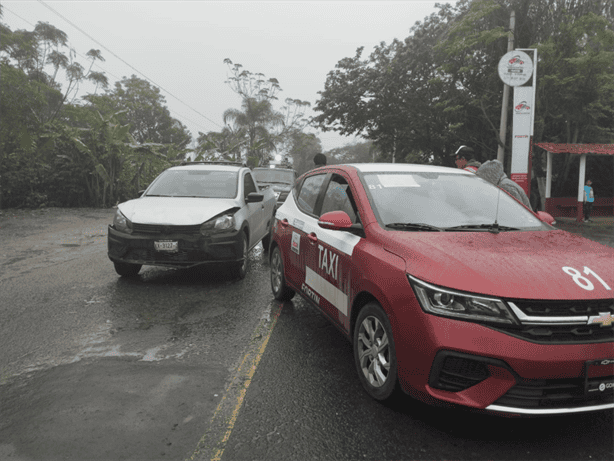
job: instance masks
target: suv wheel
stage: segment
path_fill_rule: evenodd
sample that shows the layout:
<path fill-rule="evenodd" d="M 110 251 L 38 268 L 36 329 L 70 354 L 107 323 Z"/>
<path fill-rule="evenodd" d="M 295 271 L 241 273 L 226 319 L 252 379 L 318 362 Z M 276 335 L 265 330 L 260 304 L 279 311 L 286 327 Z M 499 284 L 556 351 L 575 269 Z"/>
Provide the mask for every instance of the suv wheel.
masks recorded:
<path fill-rule="evenodd" d="M 241 238 L 242 246 L 242 260 L 234 265 L 232 269 L 233 276 L 238 279 L 243 279 L 246 275 L 247 271 L 248 259 L 248 242 L 246 233 L 242 231 L 242 240 Z"/>

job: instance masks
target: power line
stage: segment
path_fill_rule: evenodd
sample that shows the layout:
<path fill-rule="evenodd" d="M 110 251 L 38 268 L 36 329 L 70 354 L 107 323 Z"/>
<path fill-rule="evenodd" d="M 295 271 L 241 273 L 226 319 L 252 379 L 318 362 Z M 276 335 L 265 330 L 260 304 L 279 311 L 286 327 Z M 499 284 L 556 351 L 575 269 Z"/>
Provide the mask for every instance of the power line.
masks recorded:
<path fill-rule="evenodd" d="M 167 108 L 169 112 L 175 115 L 181 120 L 189 122 L 197 126 L 201 124 L 189 118 L 184 115 Z M 11 14 L 20 19 L 25 23 L 28 24 L 34 28 L 35 25 L 10 9 L 3 6 L 3 10 L 10 12 Z M 117 81 L 122 79 L 107 70 L 96 62 L 94 62 L 95 67 L 115 78 Z M 69 40 L 69 44 L 75 53 L 79 56 L 84 59 L 88 59 L 88 57 L 82 54 L 76 50 L 74 46 L 73 47 Z"/>
<path fill-rule="evenodd" d="M 120 57 L 97 40 L 95 39 L 57 11 L 47 4 L 42 0 L 38 0 L 41 4 L 73 26 L 76 29 L 89 38 L 123 63 L 141 75 L 147 80 L 189 108 L 202 117 L 220 128 L 223 128 L 223 126 L 212 120 L 192 107 L 158 84 Z"/>

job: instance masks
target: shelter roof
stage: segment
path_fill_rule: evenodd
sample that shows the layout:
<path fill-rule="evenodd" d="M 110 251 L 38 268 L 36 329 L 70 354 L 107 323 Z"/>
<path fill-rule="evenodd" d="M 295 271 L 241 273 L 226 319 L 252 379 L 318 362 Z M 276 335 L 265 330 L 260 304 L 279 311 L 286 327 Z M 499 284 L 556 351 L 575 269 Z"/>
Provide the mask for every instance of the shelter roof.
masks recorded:
<path fill-rule="evenodd" d="M 537 143 L 535 144 L 549 152 L 556 153 L 588 154 L 610 155 L 614 155 L 614 144 L 579 144 L 557 143 Z"/>

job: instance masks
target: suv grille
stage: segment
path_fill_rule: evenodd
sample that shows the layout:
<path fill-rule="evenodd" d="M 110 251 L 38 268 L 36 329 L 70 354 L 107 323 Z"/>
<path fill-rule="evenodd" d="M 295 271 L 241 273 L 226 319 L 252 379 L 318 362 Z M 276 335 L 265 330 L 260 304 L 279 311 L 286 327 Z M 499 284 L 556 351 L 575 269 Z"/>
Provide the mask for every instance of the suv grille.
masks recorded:
<path fill-rule="evenodd" d="M 171 225 L 149 224 L 141 224 L 133 223 L 133 232 L 143 234 L 179 234 L 196 235 L 200 233 L 201 224 L 193 225 Z"/>

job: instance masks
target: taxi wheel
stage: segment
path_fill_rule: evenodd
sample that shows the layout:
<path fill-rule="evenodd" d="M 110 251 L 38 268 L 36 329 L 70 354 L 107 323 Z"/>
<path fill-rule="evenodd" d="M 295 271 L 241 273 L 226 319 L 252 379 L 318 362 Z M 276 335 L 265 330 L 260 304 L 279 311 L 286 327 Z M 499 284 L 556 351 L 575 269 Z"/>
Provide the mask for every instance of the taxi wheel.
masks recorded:
<path fill-rule="evenodd" d="M 117 274 L 121 276 L 126 277 L 136 276 L 139 272 L 142 266 L 142 265 L 138 264 L 134 264 L 118 262 L 114 262 L 114 266 Z"/>
<path fill-rule="evenodd" d="M 281 301 L 289 301 L 294 297 L 295 291 L 288 287 L 285 282 L 283 262 L 281 251 L 277 245 L 272 251 L 270 264 L 271 272 L 271 286 L 275 299 Z"/>
<path fill-rule="evenodd" d="M 248 243 L 247 236 L 244 231 L 242 234 L 242 261 L 235 264 L 232 268 L 233 276 L 238 279 L 242 279 L 246 276 L 247 272 L 248 258 Z"/>
<path fill-rule="evenodd" d="M 375 302 L 370 302 L 363 307 L 358 315 L 353 337 L 353 346 L 355 363 L 362 385 L 372 398 L 381 401 L 387 400 L 395 395 L 398 388 L 397 383 L 397 362 L 393 338 L 389 320 L 380 305 Z"/>

